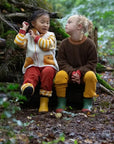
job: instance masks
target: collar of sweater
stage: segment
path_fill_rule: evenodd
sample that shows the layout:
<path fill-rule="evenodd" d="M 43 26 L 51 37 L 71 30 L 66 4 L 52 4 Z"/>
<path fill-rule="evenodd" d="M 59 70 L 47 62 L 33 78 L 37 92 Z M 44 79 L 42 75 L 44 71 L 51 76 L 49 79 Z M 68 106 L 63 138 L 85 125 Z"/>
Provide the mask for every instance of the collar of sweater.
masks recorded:
<path fill-rule="evenodd" d="M 70 43 L 74 44 L 78 44 L 76 45 L 81 44 L 88 38 L 85 36 L 84 36 L 82 40 L 77 41 L 73 41 L 71 37 L 68 38 L 70 42 Z"/>

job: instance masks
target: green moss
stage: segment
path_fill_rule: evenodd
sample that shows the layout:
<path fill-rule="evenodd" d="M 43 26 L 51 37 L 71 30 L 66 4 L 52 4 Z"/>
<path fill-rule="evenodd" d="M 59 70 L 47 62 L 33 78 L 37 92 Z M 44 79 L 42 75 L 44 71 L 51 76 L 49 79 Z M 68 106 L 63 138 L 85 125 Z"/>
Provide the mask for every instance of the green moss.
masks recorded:
<path fill-rule="evenodd" d="M 97 63 L 96 70 L 98 72 L 104 72 L 105 70 L 105 66 L 99 63 Z"/>
<path fill-rule="evenodd" d="M 56 21 L 55 23 L 54 20 L 51 20 L 50 22 L 50 26 L 54 28 L 54 32 L 59 34 L 62 35 L 63 38 L 69 37 L 69 35 L 64 31 L 66 30 L 62 29 L 60 23 Z"/>
<path fill-rule="evenodd" d="M 16 6 L 10 3 L 6 0 L 2 0 L 2 2 L 0 3 L 2 7 L 2 9 L 4 9 L 10 12 L 14 12 L 18 11 L 19 13 L 20 9 L 18 8 L 16 8 Z"/>
<path fill-rule="evenodd" d="M 15 49 L 14 39 L 16 35 L 16 32 L 11 30 L 9 30 L 5 33 L 4 34 L 5 38 L 7 39 L 6 44 L 7 48 L 10 48 Z"/>
<path fill-rule="evenodd" d="M 114 91 L 114 88 L 109 85 L 106 81 L 101 78 L 100 74 L 96 73 L 96 75 L 98 82 L 108 89 Z"/>

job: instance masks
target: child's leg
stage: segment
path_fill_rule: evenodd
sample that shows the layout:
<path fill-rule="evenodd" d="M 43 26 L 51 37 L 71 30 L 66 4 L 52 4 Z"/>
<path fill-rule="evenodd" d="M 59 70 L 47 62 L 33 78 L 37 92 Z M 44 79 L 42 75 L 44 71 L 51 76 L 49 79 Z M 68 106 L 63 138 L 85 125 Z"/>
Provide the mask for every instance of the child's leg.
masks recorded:
<path fill-rule="evenodd" d="M 56 112 L 61 112 L 65 109 L 66 105 L 66 97 L 65 99 L 66 95 L 66 89 L 68 85 L 68 74 L 64 71 L 62 70 L 60 71 L 56 74 L 54 82 L 55 84 L 56 92 L 58 99 L 58 105 L 56 109 Z"/>
<path fill-rule="evenodd" d="M 31 67 L 27 69 L 24 75 L 24 81 L 21 87 L 22 94 L 28 97 L 29 97 L 34 94 L 34 91 L 37 84 L 39 80 L 40 72 L 38 67 Z"/>
<path fill-rule="evenodd" d="M 96 94 L 96 87 L 97 79 L 95 73 L 91 71 L 88 71 L 85 75 L 84 77 L 85 89 L 83 96 L 84 96 L 84 102 L 83 100 L 84 104 L 82 111 L 91 111 L 92 105 L 92 99 L 94 96 L 98 96 Z"/>
<path fill-rule="evenodd" d="M 53 96 L 52 95 L 52 91 L 53 81 L 56 71 L 54 68 L 48 66 L 44 68 L 43 69 L 41 72 L 41 77 L 40 75 L 41 82 L 40 97 L 41 95 L 40 99 L 40 103 L 39 112 L 48 112 L 48 105 L 49 97 Z"/>

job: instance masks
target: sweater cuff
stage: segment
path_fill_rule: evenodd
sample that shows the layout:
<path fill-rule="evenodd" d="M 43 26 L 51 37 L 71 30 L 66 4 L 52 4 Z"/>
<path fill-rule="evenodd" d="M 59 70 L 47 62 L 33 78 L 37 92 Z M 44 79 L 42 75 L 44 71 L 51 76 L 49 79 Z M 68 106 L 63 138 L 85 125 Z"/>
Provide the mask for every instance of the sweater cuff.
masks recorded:
<path fill-rule="evenodd" d="M 73 71 L 72 74 L 73 77 L 73 74 L 77 73 L 75 72 L 77 71 Z"/>
<path fill-rule="evenodd" d="M 76 73 L 79 74 L 80 78 L 81 77 L 81 73 L 80 70 L 76 70 L 78 71 L 74 71 L 73 70 L 72 75 Z"/>
<path fill-rule="evenodd" d="M 20 29 L 19 32 L 20 33 L 25 35 L 26 31 L 22 29 Z"/>
<path fill-rule="evenodd" d="M 40 37 L 41 36 L 36 36 L 34 40 L 35 43 L 37 43 Z"/>
<path fill-rule="evenodd" d="M 80 70 L 77 70 L 76 73 L 78 73 L 81 78 L 81 74 Z"/>

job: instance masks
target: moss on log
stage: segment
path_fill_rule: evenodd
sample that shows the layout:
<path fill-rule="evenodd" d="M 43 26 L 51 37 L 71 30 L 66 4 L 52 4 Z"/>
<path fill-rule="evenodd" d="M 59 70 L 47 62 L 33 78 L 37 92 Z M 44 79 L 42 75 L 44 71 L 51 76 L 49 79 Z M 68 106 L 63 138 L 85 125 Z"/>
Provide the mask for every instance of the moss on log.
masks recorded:
<path fill-rule="evenodd" d="M 114 88 L 109 85 L 106 81 L 101 78 L 100 74 L 96 73 L 96 75 L 98 82 L 108 89 L 114 91 Z"/>
<path fill-rule="evenodd" d="M 107 68 L 103 65 L 99 63 L 97 63 L 96 70 L 98 72 L 104 72 L 106 69 Z"/>
<path fill-rule="evenodd" d="M 52 19 L 50 22 L 50 31 L 53 31 L 55 33 L 57 40 L 62 40 L 67 37 L 69 37 L 69 36 L 62 27 L 60 23 L 56 20 Z"/>

